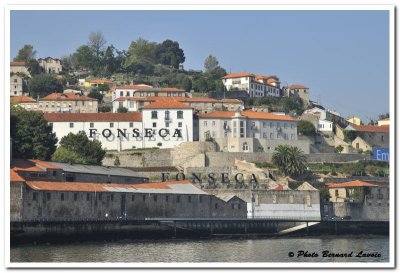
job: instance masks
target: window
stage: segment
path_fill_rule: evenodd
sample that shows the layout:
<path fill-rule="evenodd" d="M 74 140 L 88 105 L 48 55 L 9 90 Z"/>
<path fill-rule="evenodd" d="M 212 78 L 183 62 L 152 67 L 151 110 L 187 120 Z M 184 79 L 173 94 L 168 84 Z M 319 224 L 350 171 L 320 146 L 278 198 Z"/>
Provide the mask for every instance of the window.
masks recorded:
<path fill-rule="evenodd" d="M 46 198 L 49 202 L 51 199 L 51 193 L 47 193 L 46 196 Z"/>
<path fill-rule="evenodd" d="M 114 123 L 112 121 L 110 124 L 110 128 L 113 128 L 114 127 Z"/>
<path fill-rule="evenodd" d="M 169 111 L 165 111 L 165 120 L 170 120 L 170 112 Z"/>
<path fill-rule="evenodd" d="M 135 200 L 135 196 L 136 195 L 132 194 L 131 199 L 132 202 L 136 201 Z"/>
<path fill-rule="evenodd" d="M 177 111 L 177 118 L 179 119 L 183 119 L 183 111 Z"/>
<path fill-rule="evenodd" d="M 94 123 L 90 123 L 90 128 L 93 128 L 94 127 Z"/>
<path fill-rule="evenodd" d="M 61 201 L 64 201 L 64 193 L 61 193 L 61 197 L 60 195 L 61 198 Z"/>
<path fill-rule="evenodd" d="M 144 195 L 142 197 L 144 202 L 146 200 L 146 196 Z"/>
<path fill-rule="evenodd" d="M 232 202 L 231 207 L 233 211 L 234 208 L 234 204 Z"/>
<path fill-rule="evenodd" d="M 267 123 L 265 122 L 263 122 L 263 128 L 266 128 L 267 127 Z"/>
<path fill-rule="evenodd" d="M 212 126 L 215 126 L 216 124 L 216 122 L 214 121 L 212 121 Z"/>
<path fill-rule="evenodd" d="M 98 198 L 99 201 L 102 201 L 102 195 L 103 194 L 99 193 Z"/>
<path fill-rule="evenodd" d="M 114 196 L 115 195 L 111 194 L 111 201 L 114 201 Z"/>
<path fill-rule="evenodd" d="M 273 133 L 270 133 L 270 139 L 273 139 Z"/>
<path fill-rule="evenodd" d="M 153 122 L 153 128 L 156 128 L 157 127 L 157 123 Z"/>
<path fill-rule="evenodd" d="M 33 195 L 32 200 L 35 201 L 37 200 L 37 192 L 33 192 Z"/>
<path fill-rule="evenodd" d="M 74 128 L 74 123 L 69 123 L 69 127 L 71 128 Z"/>
<path fill-rule="evenodd" d="M 188 202 L 191 203 L 191 196 L 188 196 Z"/>
<path fill-rule="evenodd" d="M 165 201 L 168 202 L 169 202 L 169 198 L 168 194 L 165 198 Z"/>
<path fill-rule="evenodd" d="M 120 96 L 123 97 L 123 91 L 120 91 Z"/>
<path fill-rule="evenodd" d="M 199 196 L 199 203 L 202 203 L 202 196 Z"/>
<path fill-rule="evenodd" d="M 180 203 L 180 196 L 178 196 L 180 195 L 176 196 L 176 203 Z"/>
<path fill-rule="evenodd" d="M 240 121 L 240 137 L 244 137 L 245 136 L 244 127 L 244 122 L 242 121 Z"/>
<path fill-rule="evenodd" d="M 128 90 L 126 93 L 127 98 L 128 97 L 130 96 L 130 92 Z"/>
<path fill-rule="evenodd" d="M 270 122 L 270 128 L 274 127 L 273 126 L 273 122 Z"/>
<path fill-rule="evenodd" d="M 339 190 L 335 190 L 335 196 L 338 197 L 339 195 Z"/>
<path fill-rule="evenodd" d="M 182 122 L 178 122 L 178 127 L 182 127 Z"/>
<path fill-rule="evenodd" d="M 144 92 L 140 92 L 140 96 L 143 97 L 144 96 Z"/>
<path fill-rule="evenodd" d="M 241 207 L 241 204 L 238 204 L 238 208 L 240 211 Z"/>
<path fill-rule="evenodd" d="M 91 200 L 90 199 L 90 195 L 91 194 L 87 193 L 86 198 L 87 201 Z"/>
<path fill-rule="evenodd" d="M 207 126 L 207 121 L 204 121 L 204 126 Z"/>
<path fill-rule="evenodd" d="M 74 201 L 77 201 L 78 195 L 78 193 L 74 193 Z"/>
<path fill-rule="evenodd" d="M 57 171 L 55 170 L 53 170 L 52 173 L 53 176 L 57 176 Z"/>
<path fill-rule="evenodd" d="M 248 151 L 249 149 L 247 142 L 243 143 L 243 151 Z"/>
<path fill-rule="evenodd" d="M 129 125 L 130 128 L 134 127 L 133 126 L 133 122 L 130 122 Z"/>
<path fill-rule="evenodd" d="M 153 198 L 154 202 L 157 202 L 157 195 L 154 195 Z"/>
<path fill-rule="evenodd" d="M 151 118 L 153 119 L 157 119 L 157 111 L 152 111 L 151 114 Z"/>

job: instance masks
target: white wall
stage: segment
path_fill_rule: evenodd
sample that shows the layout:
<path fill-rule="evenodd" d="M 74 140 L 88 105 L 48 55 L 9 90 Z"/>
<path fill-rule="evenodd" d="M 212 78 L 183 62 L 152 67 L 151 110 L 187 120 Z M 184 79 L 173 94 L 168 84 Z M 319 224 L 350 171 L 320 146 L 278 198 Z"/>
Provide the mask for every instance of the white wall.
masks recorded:
<path fill-rule="evenodd" d="M 333 130 L 333 123 L 329 121 L 325 120 L 318 120 L 318 131 L 327 132 L 332 132 Z"/>
<path fill-rule="evenodd" d="M 299 219 L 320 220 L 320 204 L 312 204 L 309 206 L 306 204 L 266 204 L 254 205 L 254 212 L 252 208 L 252 203 L 247 203 L 248 218 L 275 218 L 280 219 L 284 218 L 289 219 Z"/>

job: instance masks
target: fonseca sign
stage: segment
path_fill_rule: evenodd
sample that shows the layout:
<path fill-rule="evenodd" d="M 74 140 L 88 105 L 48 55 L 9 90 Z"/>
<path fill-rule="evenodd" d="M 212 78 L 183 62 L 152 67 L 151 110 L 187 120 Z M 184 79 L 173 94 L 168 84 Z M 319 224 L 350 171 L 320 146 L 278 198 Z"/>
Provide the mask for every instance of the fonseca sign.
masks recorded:
<path fill-rule="evenodd" d="M 134 128 L 128 132 L 127 129 L 116 129 L 116 132 L 109 129 L 104 129 L 100 131 L 94 128 L 89 128 L 89 138 L 95 138 L 100 135 L 107 139 L 109 139 L 116 135 L 119 138 L 123 138 L 121 137 L 128 138 L 130 136 L 141 139 L 143 135 L 139 128 Z M 183 138 L 182 133 L 182 129 L 174 129 L 172 133 L 170 129 L 164 128 L 158 130 L 150 128 L 144 128 L 144 137 L 151 139 L 157 135 L 165 140 L 169 140 L 169 136 L 175 137 L 177 139 Z"/>

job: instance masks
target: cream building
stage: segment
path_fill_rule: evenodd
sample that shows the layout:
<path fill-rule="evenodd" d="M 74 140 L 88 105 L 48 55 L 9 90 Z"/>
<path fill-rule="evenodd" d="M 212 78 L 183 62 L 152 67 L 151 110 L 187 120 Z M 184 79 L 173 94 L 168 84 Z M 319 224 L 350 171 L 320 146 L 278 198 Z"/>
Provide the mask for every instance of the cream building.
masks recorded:
<path fill-rule="evenodd" d="M 352 124 L 359 125 L 361 125 L 361 119 L 359 117 L 355 116 L 352 117 L 347 119 L 348 122 Z"/>
<path fill-rule="evenodd" d="M 308 107 L 310 105 L 309 92 L 309 88 L 305 86 L 301 85 L 291 85 L 285 88 L 284 87 L 284 92 L 285 96 L 290 97 L 297 97 L 301 99 L 304 105 L 304 106 Z"/>
<path fill-rule="evenodd" d="M 24 78 L 17 74 L 13 74 L 10 78 L 10 96 L 21 96 L 25 95 L 24 90 L 24 88 L 26 85 Z"/>
<path fill-rule="evenodd" d="M 20 61 L 14 61 L 10 63 L 10 73 L 13 74 L 22 74 L 26 75 L 30 77 L 31 76 L 27 66 L 26 62 Z"/>
<path fill-rule="evenodd" d="M 241 73 L 235 73 L 229 74 L 223 77 L 222 81 L 227 91 L 232 91 L 236 90 L 241 91 L 246 91 L 250 97 L 265 97 L 267 96 L 280 97 L 281 95 L 279 78 L 275 76 L 267 76 L 257 75 L 250 73 L 245 72 Z"/>
<path fill-rule="evenodd" d="M 38 59 L 39 65 L 45 73 L 51 73 L 58 74 L 62 71 L 62 67 L 61 60 L 59 59 L 48 57 L 46 58 L 40 58 Z"/>

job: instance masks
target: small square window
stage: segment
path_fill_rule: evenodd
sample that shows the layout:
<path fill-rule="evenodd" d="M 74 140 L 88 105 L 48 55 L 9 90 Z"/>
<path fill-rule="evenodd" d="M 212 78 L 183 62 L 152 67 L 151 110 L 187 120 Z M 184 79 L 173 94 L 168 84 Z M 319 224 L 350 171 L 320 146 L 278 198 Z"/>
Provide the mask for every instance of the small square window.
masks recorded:
<path fill-rule="evenodd" d="M 113 128 L 114 127 L 114 123 L 112 123 L 114 122 L 110 123 L 110 128 Z"/>
<path fill-rule="evenodd" d="M 93 128 L 94 127 L 94 123 L 90 123 L 90 128 Z"/>
<path fill-rule="evenodd" d="M 74 123 L 69 123 L 69 127 L 71 128 L 74 128 Z"/>

